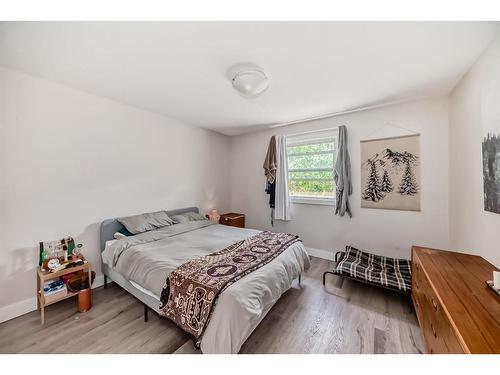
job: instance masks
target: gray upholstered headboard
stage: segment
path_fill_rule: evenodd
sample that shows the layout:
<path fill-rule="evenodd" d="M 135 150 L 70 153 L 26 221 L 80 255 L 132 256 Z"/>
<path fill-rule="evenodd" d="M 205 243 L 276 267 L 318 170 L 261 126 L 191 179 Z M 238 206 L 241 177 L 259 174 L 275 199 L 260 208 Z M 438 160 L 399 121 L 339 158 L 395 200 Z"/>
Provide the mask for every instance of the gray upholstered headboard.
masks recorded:
<path fill-rule="evenodd" d="M 109 219 L 105 220 L 101 223 L 100 232 L 100 243 L 101 251 L 104 251 L 105 247 L 106 241 L 113 240 L 114 238 L 114 234 L 125 227 L 115 218 L 113 219 Z M 187 207 L 189 208 L 184 208 L 172 210 L 166 210 L 167 214 L 170 216 L 187 212 L 195 212 L 199 213 L 199 209 L 196 207 Z"/>

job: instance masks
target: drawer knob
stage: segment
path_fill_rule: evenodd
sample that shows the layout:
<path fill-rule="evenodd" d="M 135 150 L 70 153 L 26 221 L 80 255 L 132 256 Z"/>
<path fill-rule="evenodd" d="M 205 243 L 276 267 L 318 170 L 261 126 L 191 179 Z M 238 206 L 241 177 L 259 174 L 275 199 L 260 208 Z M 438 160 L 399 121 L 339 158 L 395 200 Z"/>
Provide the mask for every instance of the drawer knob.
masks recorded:
<path fill-rule="evenodd" d="M 431 298 L 432 304 L 435 310 L 437 311 L 438 307 L 436 302 L 435 302 L 434 298 Z"/>
<path fill-rule="evenodd" d="M 433 334 L 435 338 L 437 338 L 437 334 L 435 330 L 434 326 L 431 322 L 431 329 Z"/>

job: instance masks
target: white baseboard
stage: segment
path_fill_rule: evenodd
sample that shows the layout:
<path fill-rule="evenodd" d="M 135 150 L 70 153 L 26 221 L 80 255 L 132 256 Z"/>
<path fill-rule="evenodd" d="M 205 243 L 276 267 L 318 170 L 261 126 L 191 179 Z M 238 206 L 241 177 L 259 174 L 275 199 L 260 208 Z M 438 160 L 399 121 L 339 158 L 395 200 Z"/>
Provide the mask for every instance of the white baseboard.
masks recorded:
<path fill-rule="evenodd" d="M 320 249 L 313 248 L 309 247 L 305 247 L 309 255 L 312 256 L 328 260 L 333 261 L 334 257 L 334 253 L 333 250 L 331 251 Z"/>
<path fill-rule="evenodd" d="M 25 314 L 33 311 L 37 310 L 37 302 L 36 297 L 31 297 L 26 299 L 6 306 L 0 307 L 0 323 L 7 321 Z M 92 285 L 92 289 L 102 286 L 104 283 L 104 275 L 100 275 L 96 276 Z"/>
<path fill-rule="evenodd" d="M 96 288 L 104 285 L 104 275 L 102 274 L 96 276 L 92 285 L 92 289 L 94 289 Z"/>
<path fill-rule="evenodd" d="M 37 302 L 36 297 L 32 297 L 6 306 L 0 307 L 0 323 L 4 322 L 6 321 L 28 313 L 37 309 Z"/>

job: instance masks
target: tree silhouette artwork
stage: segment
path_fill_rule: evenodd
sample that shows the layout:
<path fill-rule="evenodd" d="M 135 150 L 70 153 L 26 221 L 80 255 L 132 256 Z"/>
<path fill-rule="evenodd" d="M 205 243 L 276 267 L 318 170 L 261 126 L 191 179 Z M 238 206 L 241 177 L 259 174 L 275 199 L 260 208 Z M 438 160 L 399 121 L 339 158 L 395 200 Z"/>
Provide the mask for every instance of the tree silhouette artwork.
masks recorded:
<path fill-rule="evenodd" d="M 385 159 L 389 160 L 391 164 L 395 169 L 399 169 L 403 166 L 405 167 L 402 179 L 397 192 L 402 195 L 408 195 L 412 196 L 418 194 L 418 185 L 412 168 L 418 164 L 418 157 L 406 151 L 399 152 L 386 148 L 382 154 Z"/>
<path fill-rule="evenodd" d="M 404 195 L 408 195 L 412 196 L 417 194 L 418 192 L 418 186 L 410 164 L 411 163 L 407 163 L 405 169 L 398 191 L 399 194 Z"/>
<path fill-rule="evenodd" d="M 384 172 L 382 179 L 381 186 L 381 191 L 385 193 L 389 193 L 393 191 L 394 189 L 392 182 L 392 181 L 389 176 L 387 169 L 385 169 Z"/>
<path fill-rule="evenodd" d="M 368 169 L 368 175 L 366 179 L 366 184 L 363 193 L 362 198 L 369 201 L 378 202 L 384 199 L 389 193 L 393 192 L 405 196 L 413 196 L 419 193 L 419 189 L 414 172 L 414 169 L 418 164 L 419 157 L 407 151 L 396 151 L 392 149 L 386 148 L 382 152 L 374 154 L 362 164 Z M 393 180 L 395 176 L 399 176 L 402 174 L 401 180 L 396 191 L 394 185 Z M 383 169 L 383 174 L 380 178 L 379 169 Z"/>
<path fill-rule="evenodd" d="M 380 178 L 378 174 L 377 168 L 376 161 L 368 158 L 367 162 L 369 170 L 369 174 L 367 180 L 366 185 L 363 196 L 363 199 L 370 200 L 374 202 L 378 202 L 380 200 L 384 198 L 384 195 L 381 188 L 381 183 Z"/>

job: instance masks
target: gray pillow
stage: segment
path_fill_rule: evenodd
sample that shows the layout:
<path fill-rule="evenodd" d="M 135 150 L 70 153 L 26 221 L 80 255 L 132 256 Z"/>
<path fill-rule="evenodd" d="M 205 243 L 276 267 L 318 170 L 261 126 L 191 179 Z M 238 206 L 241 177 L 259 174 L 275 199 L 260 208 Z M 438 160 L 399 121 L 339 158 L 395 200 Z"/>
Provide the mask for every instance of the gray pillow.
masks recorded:
<path fill-rule="evenodd" d="M 171 225 L 175 222 L 169 217 L 165 211 L 157 211 L 159 212 L 148 213 L 120 218 L 117 219 L 120 223 L 124 225 L 127 230 L 133 234 L 137 234 L 167 226 Z"/>
<path fill-rule="evenodd" d="M 177 223 L 186 223 L 190 221 L 188 217 L 184 214 L 177 214 L 179 215 L 174 215 L 171 217 L 174 222 Z"/>
<path fill-rule="evenodd" d="M 207 220 L 204 216 L 195 212 L 187 212 L 185 213 L 184 213 L 172 216 L 172 219 L 177 223 L 186 223 L 190 221 L 194 221 Z"/>
<path fill-rule="evenodd" d="M 188 212 L 185 214 L 189 219 L 191 221 L 196 221 L 203 220 L 207 220 L 205 216 L 201 214 L 194 212 Z"/>

